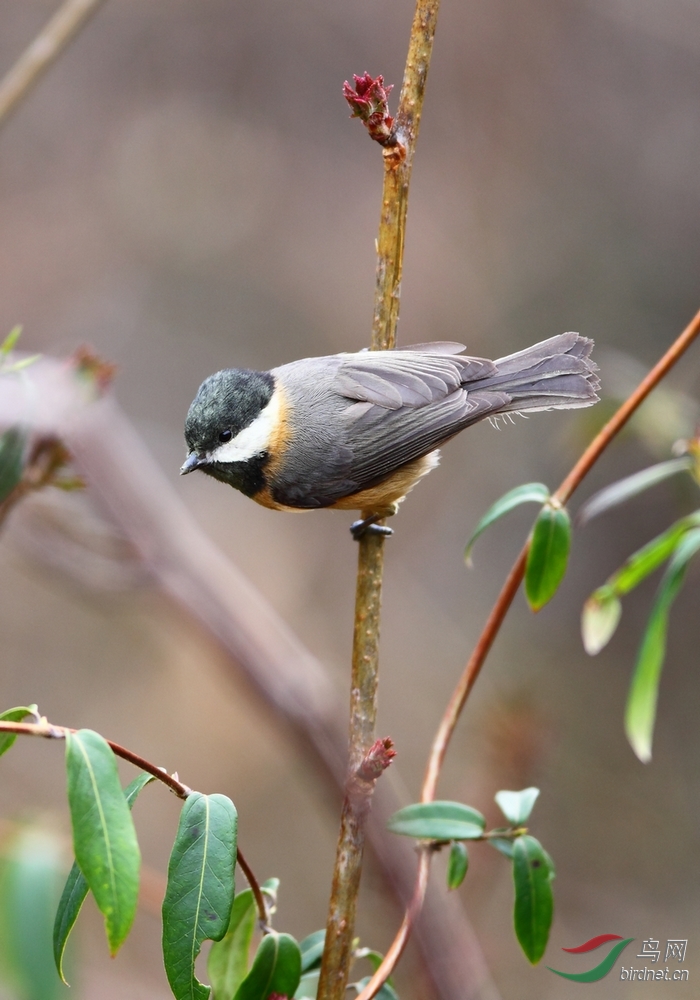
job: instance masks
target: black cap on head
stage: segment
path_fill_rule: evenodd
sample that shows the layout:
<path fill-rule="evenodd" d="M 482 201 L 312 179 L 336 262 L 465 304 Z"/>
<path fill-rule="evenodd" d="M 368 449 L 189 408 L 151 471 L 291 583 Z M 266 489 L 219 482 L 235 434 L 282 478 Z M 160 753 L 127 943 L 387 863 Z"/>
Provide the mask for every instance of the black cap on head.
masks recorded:
<path fill-rule="evenodd" d="M 269 402 L 274 392 L 274 378 L 270 373 L 243 369 L 226 369 L 209 376 L 201 385 L 189 409 L 185 424 L 185 437 L 188 448 L 198 454 L 204 454 L 214 450 L 220 443 L 220 434 L 229 430 L 233 438 L 244 428 L 252 423 Z"/>

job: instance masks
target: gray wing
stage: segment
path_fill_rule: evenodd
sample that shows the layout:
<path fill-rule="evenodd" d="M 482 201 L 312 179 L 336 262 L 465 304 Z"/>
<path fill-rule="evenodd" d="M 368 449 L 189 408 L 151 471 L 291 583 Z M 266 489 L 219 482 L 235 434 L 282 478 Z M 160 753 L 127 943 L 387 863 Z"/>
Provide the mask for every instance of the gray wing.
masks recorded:
<path fill-rule="evenodd" d="M 293 506 L 325 507 L 348 495 L 381 482 L 400 467 L 431 452 L 467 426 L 495 413 L 511 410 L 565 408 L 589 405 L 597 399 L 595 368 L 588 358 L 593 343 L 573 333 L 563 334 L 496 362 L 460 355 L 463 345 L 439 343 L 394 351 L 363 352 L 297 362 L 273 371 L 281 378 L 296 414 L 295 437 L 279 476 L 280 488 Z"/>
<path fill-rule="evenodd" d="M 509 397 L 498 390 L 483 392 L 472 398 L 462 385 L 496 374 L 492 361 L 458 356 L 461 344 L 440 344 L 388 352 L 365 352 L 297 362 L 272 371 L 281 379 L 295 413 L 295 440 L 290 444 L 283 467 L 277 472 L 277 499 L 295 506 L 322 507 L 382 481 L 403 465 L 430 452 L 472 422 L 503 406 Z"/>
<path fill-rule="evenodd" d="M 472 395 L 469 386 L 496 374 L 496 367 L 492 361 L 444 353 L 444 349 L 461 350 L 463 345 L 436 345 L 440 353 L 426 353 L 427 345 L 394 352 L 375 352 L 352 357 L 342 363 L 334 381 L 334 389 L 351 401 L 342 414 L 346 440 L 353 454 L 349 476 L 361 490 L 381 481 L 403 465 L 432 451 L 468 425 L 501 408 L 508 400 L 507 395 L 497 389 Z"/>

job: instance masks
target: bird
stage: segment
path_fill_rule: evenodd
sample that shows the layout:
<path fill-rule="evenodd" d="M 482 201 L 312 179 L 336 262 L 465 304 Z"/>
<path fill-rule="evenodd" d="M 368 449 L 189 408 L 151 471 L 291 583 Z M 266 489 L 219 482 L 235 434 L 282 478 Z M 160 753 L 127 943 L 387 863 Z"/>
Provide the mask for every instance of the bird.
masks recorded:
<path fill-rule="evenodd" d="M 267 371 L 234 368 L 218 371 L 204 380 L 190 406 L 185 423 L 186 459 L 179 472 L 184 475 L 198 470 L 233 487 L 267 508 L 292 512 L 328 508 L 362 511 L 362 517 L 350 527 L 356 540 L 368 531 L 392 534 L 391 529 L 377 522 L 396 513 L 407 493 L 439 463 L 439 448 L 462 430 L 482 420 L 546 410 L 586 407 L 598 401 L 597 367 L 590 359 L 593 340 L 567 331 L 496 361 L 464 355 L 464 344 L 447 342 L 419 344 L 399 349 L 344 353 L 295 361 Z"/>

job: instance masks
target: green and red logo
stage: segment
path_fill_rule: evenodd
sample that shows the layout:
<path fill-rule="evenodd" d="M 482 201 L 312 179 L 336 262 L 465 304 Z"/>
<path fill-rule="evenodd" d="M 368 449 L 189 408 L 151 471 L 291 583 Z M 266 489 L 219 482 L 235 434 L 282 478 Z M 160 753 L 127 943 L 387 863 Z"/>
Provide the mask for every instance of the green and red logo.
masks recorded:
<path fill-rule="evenodd" d="M 548 966 L 549 970 L 562 977 L 575 982 L 588 983 L 596 982 L 609 974 L 618 958 L 627 946 L 635 939 L 633 938 L 622 939 L 621 935 L 609 934 L 603 934 L 592 938 L 580 946 L 572 948 L 562 948 L 565 952 L 573 954 L 582 954 L 591 952 L 612 941 L 617 942 L 602 961 L 589 971 L 581 973 L 569 973 L 554 969 Z"/>

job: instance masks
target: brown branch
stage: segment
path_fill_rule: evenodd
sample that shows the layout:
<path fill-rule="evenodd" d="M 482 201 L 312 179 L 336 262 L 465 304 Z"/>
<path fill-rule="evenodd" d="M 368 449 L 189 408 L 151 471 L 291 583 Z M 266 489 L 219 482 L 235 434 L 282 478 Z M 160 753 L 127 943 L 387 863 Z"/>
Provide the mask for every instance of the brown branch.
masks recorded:
<path fill-rule="evenodd" d="M 383 149 L 384 175 L 380 224 L 377 245 L 377 264 L 372 336 L 372 349 L 392 349 L 395 345 L 400 303 L 400 294 L 410 178 L 422 111 L 427 74 L 431 59 L 440 0 L 417 0 L 395 126 L 397 144 Z"/>
<path fill-rule="evenodd" d="M 110 740 L 106 740 L 114 754 L 141 769 L 163 783 L 180 798 L 184 800 L 192 793 L 191 789 L 174 776 L 132 751 Z M 64 739 L 69 734 L 78 732 L 74 728 L 55 725 L 43 720 L 38 723 L 6 722 L 0 720 L 0 732 L 5 732 L 37 736 L 50 739 Z M 237 861 L 246 876 L 256 901 L 260 922 L 266 926 L 268 917 L 266 907 L 260 886 L 251 869 L 239 849 L 237 853 Z"/>
<path fill-rule="evenodd" d="M 402 923 L 382 962 L 367 984 L 358 995 L 357 1000 L 371 1000 L 381 988 L 392 973 L 406 946 L 414 923 L 421 911 L 427 889 L 430 866 L 431 852 L 429 848 L 423 848 L 421 852 L 417 877 L 413 896 L 409 905 L 406 910 Z"/>
<path fill-rule="evenodd" d="M 268 913 L 262 889 L 258 881 L 249 865 L 238 848 L 237 855 L 237 862 L 241 868 L 249 884 L 255 900 L 258 912 L 258 917 L 261 925 L 265 933 L 269 931 L 268 924 Z"/>
<path fill-rule="evenodd" d="M 21 101 L 99 7 L 104 0 L 66 0 L 0 82 L 0 123 L 2 123 Z"/>
<path fill-rule="evenodd" d="M 202 531 L 175 492 L 172 483 L 114 401 L 107 397 L 95 402 L 87 399 L 70 366 L 45 356 L 30 368 L 32 390 L 31 429 L 36 435 L 57 437 L 68 446 L 76 472 L 86 481 L 89 497 L 113 531 L 126 541 L 132 557 L 140 566 L 140 577 L 153 582 L 174 608 L 200 628 L 202 637 L 217 644 L 226 657 L 221 662 L 228 679 L 237 686 L 246 682 L 262 708 L 270 713 L 318 775 L 324 806 L 335 802 L 336 789 L 345 787 L 347 738 L 339 723 L 341 712 L 336 691 L 319 661 L 306 649 L 265 599 Z M 436 884 L 429 887 L 415 935 L 436 994 L 444 1000 L 466 1000 L 464 983 L 478 984 L 471 996 L 498 1000 L 498 995 L 458 896 Z M 415 853 L 409 842 L 401 843 L 386 832 L 385 822 L 405 801 L 389 772 L 382 783 L 381 794 L 371 811 L 367 834 L 395 899 L 403 906 L 409 904 L 415 878 Z M 0 395 L 0 427 L 28 422 L 24 388 L 18 380 L 7 380 Z"/>
<path fill-rule="evenodd" d="M 528 540 L 511 569 L 449 702 L 434 738 L 421 792 L 421 802 L 433 801 L 445 755 L 463 708 L 523 579 L 530 544 Z M 683 355 L 700 333 L 700 311 L 635 390 L 599 432 L 555 492 L 554 497 L 565 504 L 601 455 L 647 397 Z M 383 961 L 372 979 L 359 996 L 357 1000 L 371 1000 L 391 974 L 406 945 L 413 924 L 421 908 L 427 885 L 427 873 L 423 870 L 429 866 L 430 854 L 423 854 L 413 899 L 405 915 L 401 926 Z"/>
<path fill-rule="evenodd" d="M 384 548 L 384 536 L 366 532 L 359 544 L 352 664 L 348 779 L 341 818 L 317 1000 L 342 1000 L 346 992 L 364 847 L 366 818 L 371 804 L 374 783 L 368 783 L 362 795 L 353 791 L 357 769 L 375 737 L 378 676 L 378 657 Z M 373 351 L 395 347 L 410 178 L 435 30 L 439 0 L 417 0 L 396 123 L 396 144 L 383 149 L 384 177 L 378 238 L 375 298 L 371 342 Z M 374 512 L 362 511 L 363 518 Z"/>

